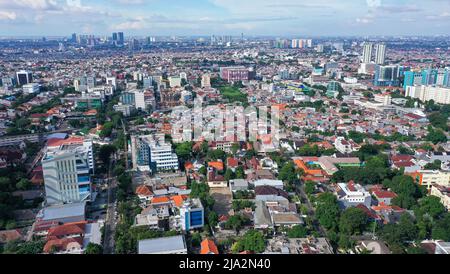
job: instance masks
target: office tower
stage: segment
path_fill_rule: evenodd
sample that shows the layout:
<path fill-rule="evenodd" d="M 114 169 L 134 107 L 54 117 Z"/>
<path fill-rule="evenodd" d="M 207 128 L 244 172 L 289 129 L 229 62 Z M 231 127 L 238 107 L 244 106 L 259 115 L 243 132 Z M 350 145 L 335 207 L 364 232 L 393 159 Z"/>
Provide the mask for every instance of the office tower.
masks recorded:
<path fill-rule="evenodd" d="M 117 45 L 118 43 L 118 37 L 116 32 L 112 33 L 112 43 L 113 45 Z"/>
<path fill-rule="evenodd" d="M 88 140 L 84 140 L 81 138 L 74 137 L 66 139 L 49 139 L 46 151 L 41 162 L 42 164 L 45 187 L 46 201 L 48 205 L 89 201 L 91 197 L 91 180 L 90 175 L 93 171 L 94 167 L 93 158 L 92 141 Z"/>
<path fill-rule="evenodd" d="M 210 79 L 210 75 L 208 74 L 203 74 L 202 76 L 201 83 L 201 87 L 204 88 L 210 88 L 211 86 Z"/>
<path fill-rule="evenodd" d="M 363 46 L 363 51 L 362 62 L 365 63 L 370 63 L 372 58 L 372 54 L 373 44 L 371 43 L 365 42 Z"/>
<path fill-rule="evenodd" d="M 180 214 L 181 226 L 183 231 L 188 231 L 192 229 L 201 228 L 204 226 L 204 209 L 199 198 L 194 198 L 183 203 L 183 205 L 180 209 Z"/>
<path fill-rule="evenodd" d="M 402 68 L 397 65 L 383 66 L 377 65 L 377 66 L 375 70 L 375 74 L 374 85 L 377 86 L 398 86 L 400 83 L 400 76 L 402 73 Z"/>
<path fill-rule="evenodd" d="M 28 84 L 32 82 L 32 73 L 29 71 L 21 70 L 16 73 L 17 83 L 20 86 Z"/>
<path fill-rule="evenodd" d="M 77 39 L 77 37 L 76 33 L 73 33 L 71 37 L 71 42 L 76 43 Z"/>
<path fill-rule="evenodd" d="M 122 32 L 118 32 L 118 43 L 119 45 L 123 45 L 125 40 L 124 39 L 124 33 Z"/>
<path fill-rule="evenodd" d="M 376 52 L 375 63 L 379 65 L 384 65 L 385 63 L 386 47 L 387 46 L 383 43 L 376 45 Z"/>

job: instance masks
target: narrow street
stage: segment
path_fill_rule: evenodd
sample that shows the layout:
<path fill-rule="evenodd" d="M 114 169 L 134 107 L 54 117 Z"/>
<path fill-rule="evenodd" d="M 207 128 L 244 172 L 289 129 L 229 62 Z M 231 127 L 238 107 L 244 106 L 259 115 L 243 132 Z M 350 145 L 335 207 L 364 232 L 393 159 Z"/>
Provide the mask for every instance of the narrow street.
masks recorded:
<path fill-rule="evenodd" d="M 310 202 L 304 190 L 304 183 L 300 186 L 296 185 L 296 190 L 297 194 L 301 196 L 302 203 L 306 205 L 308 210 L 307 215 L 311 217 L 312 221 L 315 231 L 319 232 L 321 236 L 325 236 L 326 234 L 325 230 L 322 227 L 319 223 L 315 216 L 315 210 L 311 203 Z"/>

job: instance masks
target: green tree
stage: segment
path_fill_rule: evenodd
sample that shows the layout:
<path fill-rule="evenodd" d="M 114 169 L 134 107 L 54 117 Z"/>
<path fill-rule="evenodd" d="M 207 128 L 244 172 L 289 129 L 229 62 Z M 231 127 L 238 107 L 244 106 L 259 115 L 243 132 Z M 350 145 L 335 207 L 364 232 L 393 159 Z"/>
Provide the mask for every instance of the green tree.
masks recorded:
<path fill-rule="evenodd" d="M 93 243 L 89 243 L 86 248 L 84 252 L 84 254 L 102 254 L 103 252 L 103 247 L 101 245 Z"/>
<path fill-rule="evenodd" d="M 437 220 L 433 226 L 432 233 L 432 238 L 435 240 L 442 240 L 447 242 L 450 241 L 450 213 L 446 213 L 441 219 Z"/>
<path fill-rule="evenodd" d="M 208 215 L 208 222 L 211 228 L 213 228 L 217 226 L 219 219 L 217 213 L 214 211 L 210 211 Z"/>
<path fill-rule="evenodd" d="M 109 164 L 110 160 L 112 154 L 116 152 L 116 147 L 112 145 L 104 145 L 100 147 L 99 153 L 99 157 L 101 161 L 105 164 Z"/>
<path fill-rule="evenodd" d="M 368 218 L 366 214 L 362 209 L 354 207 L 350 207 L 343 211 L 340 218 L 339 226 L 339 230 L 343 233 L 347 235 L 361 234 L 364 230 L 368 222 Z"/>
<path fill-rule="evenodd" d="M 336 196 L 331 193 L 326 192 L 320 195 L 317 200 L 316 215 L 319 222 L 322 226 L 329 230 L 335 230 L 337 229 L 339 214 L 339 208 Z"/>
<path fill-rule="evenodd" d="M 193 234 L 192 232 L 191 239 L 191 243 L 193 247 L 197 247 L 200 246 L 201 240 L 202 242 L 202 238 L 200 234 L 201 233 L 194 232 Z"/>
<path fill-rule="evenodd" d="M 445 212 L 445 208 L 440 201 L 439 197 L 433 196 L 429 196 L 422 198 L 419 202 L 419 204 L 420 210 L 422 214 L 427 214 L 433 218 L 437 218 L 438 217 Z"/>
<path fill-rule="evenodd" d="M 287 234 L 289 238 L 304 238 L 307 236 L 308 232 L 308 231 L 304 226 L 300 225 L 296 225 L 292 227 L 292 228 L 288 230 Z"/>
<path fill-rule="evenodd" d="M 236 244 L 235 251 L 251 251 L 257 253 L 262 253 L 265 249 L 265 240 L 263 234 L 260 232 L 252 229 L 252 230 L 247 231 L 242 238 L 238 240 Z"/>
<path fill-rule="evenodd" d="M 175 151 L 178 157 L 184 160 L 188 160 L 190 158 L 192 149 L 192 142 L 186 142 L 179 144 L 176 146 Z"/>
<path fill-rule="evenodd" d="M 16 188 L 20 190 L 26 190 L 30 188 L 32 184 L 31 184 L 30 180 L 27 179 L 27 178 L 23 178 L 19 180 L 20 181 L 16 183 Z"/>
<path fill-rule="evenodd" d="M 296 172 L 296 168 L 294 164 L 295 163 L 289 162 L 285 164 L 281 169 L 278 176 L 278 179 L 281 180 L 285 181 L 291 184 L 295 182 L 298 178 L 298 173 Z"/>

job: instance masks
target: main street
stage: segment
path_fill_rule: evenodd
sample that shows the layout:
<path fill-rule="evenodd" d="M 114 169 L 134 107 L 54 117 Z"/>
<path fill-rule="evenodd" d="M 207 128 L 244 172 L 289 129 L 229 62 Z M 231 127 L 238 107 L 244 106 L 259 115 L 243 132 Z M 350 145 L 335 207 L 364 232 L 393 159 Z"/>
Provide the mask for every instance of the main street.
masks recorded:
<path fill-rule="evenodd" d="M 296 185 L 296 191 L 298 195 L 300 195 L 302 201 L 306 206 L 308 210 L 307 215 L 311 217 L 313 226 L 314 226 L 315 231 L 319 232 L 321 236 L 326 236 L 326 232 L 325 231 L 318 221 L 315 216 L 315 210 L 308 198 L 304 190 L 304 184 L 299 185 L 301 186 Z"/>
<path fill-rule="evenodd" d="M 109 171 L 109 175 L 107 179 L 108 181 L 108 194 L 107 211 L 106 218 L 104 226 L 103 251 L 104 254 L 114 254 L 114 246 L 115 248 L 114 238 L 116 225 L 117 219 L 116 221 L 117 212 L 116 208 L 117 206 L 116 195 L 117 181 L 115 176 L 111 176 L 112 174 L 111 170 L 114 165 L 115 161 L 116 160 L 112 160 L 110 164 Z"/>

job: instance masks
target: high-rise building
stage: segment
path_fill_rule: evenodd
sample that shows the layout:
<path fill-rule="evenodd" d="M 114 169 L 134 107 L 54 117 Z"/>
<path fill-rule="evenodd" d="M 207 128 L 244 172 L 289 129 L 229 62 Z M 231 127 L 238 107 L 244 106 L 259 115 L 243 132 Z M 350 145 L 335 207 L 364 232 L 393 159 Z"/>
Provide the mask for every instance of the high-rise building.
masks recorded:
<path fill-rule="evenodd" d="M 125 42 L 124 37 L 124 33 L 122 32 L 118 32 L 118 44 L 120 45 L 124 45 L 124 40 Z"/>
<path fill-rule="evenodd" d="M 423 102 L 426 102 L 432 100 L 436 103 L 445 104 L 450 104 L 450 88 L 431 86 L 419 85 L 421 86 L 407 86 L 405 93 L 405 96 L 419 99 Z"/>
<path fill-rule="evenodd" d="M 386 44 L 382 43 L 376 45 L 376 52 L 375 63 L 379 65 L 384 65 L 385 63 L 386 48 Z"/>
<path fill-rule="evenodd" d="M 50 205 L 55 204 L 73 203 L 91 200 L 91 179 L 90 175 L 94 172 L 94 165 L 93 158 L 92 141 L 74 137 L 66 139 L 49 139 L 46 150 L 41 162 L 42 164 L 45 187 L 46 203 Z"/>
<path fill-rule="evenodd" d="M 372 56 L 373 44 L 371 43 L 365 42 L 363 46 L 363 50 L 362 61 L 364 63 L 369 63 L 371 62 Z"/>
<path fill-rule="evenodd" d="M 75 33 L 74 32 L 71 36 L 71 42 L 76 43 L 77 41 L 77 34 Z"/>
<path fill-rule="evenodd" d="M 399 86 L 400 84 L 400 75 L 402 75 L 402 67 L 401 67 L 397 65 L 383 66 L 377 65 L 375 72 L 374 85 L 377 86 Z"/>
<path fill-rule="evenodd" d="M 423 85 L 427 86 L 428 85 L 443 87 L 450 87 L 450 68 L 440 69 L 429 69 L 425 69 L 420 71 L 406 71 L 404 74 L 404 82 L 403 86 L 405 90 L 407 86 Z"/>
<path fill-rule="evenodd" d="M 16 72 L 17 84 L 20 86 L 25 85 L 31 83 L 33 79 L 32 78 L 32 73 L 29 71 L 23 70 Z"/>
<path fill-rule="evenodd" d="M 176 154 L 172 152 L 172 148 L 171 144 L 165 141 L 165 134 L 152 134 L 154 135 L 136 136 L 131 136 L 131 142 L 133 169 L 146 170 L 155 173 L 162 170 L 178 170 L 178 158 Z"/>

